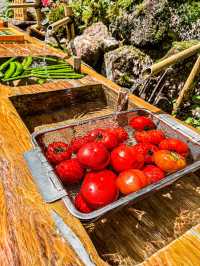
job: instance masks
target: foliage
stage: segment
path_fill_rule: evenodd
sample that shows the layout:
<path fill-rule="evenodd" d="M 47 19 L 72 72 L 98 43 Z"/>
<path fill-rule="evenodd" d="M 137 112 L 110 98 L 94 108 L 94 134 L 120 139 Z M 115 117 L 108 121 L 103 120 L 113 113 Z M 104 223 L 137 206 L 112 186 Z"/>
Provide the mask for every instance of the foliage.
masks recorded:
<path fill-rule="evenodd" d="M 11 1 L 13 0 L 5 0 L 5 2 L 4 0 L 2 4 L 0 0 L 0 18 L 7 20 L 8 18 L 12 18 L 13 16 L 13 9 L 8 8 L 9 3 L 13 2 Z"/>
<path fill-rule="evenodd" d="M 185 3 L 184 3 L 179 6 L 178 9 L 178 13 L 181 17 L 183 23 L 190 24 L 197 21 L 200 17 L 200 2 L 198 1 L 193 1 Z"/>
<path fill-rule="evenodd" d="M 76 22 L 76 26 L 77 24 L 80 32 L 82 30 L 91 24 L 98 21 L 102 21 L 104 24 L 108 25 L 116 16 L 120 16 L 122 12 L 122 10 L 127 10 L 127 11 L 131 9 L 135 1 L 129 0 L 115 0 L 117 1 L 111 0 L 74 0 L 71 5 L 73 9 L 75 16 Z"/>
<path fill-rule="evenodd" d="M 63 18 L 64 16 L 64 9 L 63 5 L 60 5 L 56 6 L 57 7 L 51 9 L 48 15 L 48 19 L 50 23 L 56 22 L 57 21 Z"/>

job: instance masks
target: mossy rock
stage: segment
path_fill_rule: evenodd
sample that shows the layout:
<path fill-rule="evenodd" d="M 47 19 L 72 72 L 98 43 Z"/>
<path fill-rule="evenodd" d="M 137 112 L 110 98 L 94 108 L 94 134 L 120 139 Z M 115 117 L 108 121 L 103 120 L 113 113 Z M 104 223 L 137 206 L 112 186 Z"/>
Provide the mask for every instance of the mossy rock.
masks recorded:
<path fill-rule="evenodd" d="M 124 12 L 121 16 L 116 19 L 111 25 L 112 32 L 120 37 L 127 43 L 140 47 L 144 47 L 150 45 L 154 45 L 160 43 L 168 32 L 168 29 L 170 13 L 168 4 L 168 0 L 145 0 L 138 5 L 135 5 L 131 13 Z"/>
<path fill-rule="evenodd" d="M 141 84 L 143 79 L 142 75 L 143 71 L 153 63 L 150 57 L 137 48 L 133 46 L 123 46 L 119 48 L 110 52 L 106 53 L 104 57 L 106 74 L 108 78 L 112 80 L 120 85 L 124 87 L 131 88 L 133 89 L 137 87 L 139 88 Z"/>
<path fill-rule="evenodd" d="M 164 57 L 158 60 L 159 61 L 161 61 L 174 54 L 182 51 L 191 47 L 200 43 L 200 41 L 196 40 L 189 40 L 187 41 L 173 42 L 172 45 L 171 49 L 168 51 Z"/>

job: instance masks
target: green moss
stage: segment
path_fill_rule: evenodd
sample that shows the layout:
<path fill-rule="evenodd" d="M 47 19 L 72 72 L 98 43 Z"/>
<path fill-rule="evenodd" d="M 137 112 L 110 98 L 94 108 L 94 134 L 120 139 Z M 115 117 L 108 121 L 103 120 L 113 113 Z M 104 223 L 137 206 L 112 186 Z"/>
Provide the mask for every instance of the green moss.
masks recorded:
<path fill-rule="evenodd" d="M 181 51 L 191 47 L 195 45 L 200 43 L 200 41 L 196 40 L 189 40 L 189 41 L 173 42 L 172 47 L 179 51 Z"/>
<path fill-rule="evenodd" d="M 159 42 L 163 37 L 163 35 L 165 32 L 166 28 L 164 27 L 160 27 L 159 30 L 156 31 L 154 38 L 155 42 Z"/>
<path fill-rule="evenodd" d="M 145 2 L 138 4 L 135 8 L 135 14 L 137 17 L 141 15 L 143 12 L 146 6 Z"/>

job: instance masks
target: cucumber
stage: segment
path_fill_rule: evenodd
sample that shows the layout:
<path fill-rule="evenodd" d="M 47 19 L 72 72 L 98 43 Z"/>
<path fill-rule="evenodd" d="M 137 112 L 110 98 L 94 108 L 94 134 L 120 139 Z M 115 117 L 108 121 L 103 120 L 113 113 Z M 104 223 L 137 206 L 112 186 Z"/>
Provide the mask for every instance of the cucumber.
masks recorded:
<path fill-rule="evenodd" d="M 27 59 L 27 57 L 24 57 L 23 62 L 22 60 L 22 65 L 23 67 L 26 63 Z"/>
<path fill-rule="evenodd" d="M 0 66 L 0 72 L 4 71 L 7 67 L 7 65 L 8 67 L 10 63 L 16 59 L 16 57 L 11 58 L 9 59 Z"/>
<path fill-rule="evenodd" d="M 15 71 L 16 67 L 16 63 L 15 62 L 11 62 L 10 65 L 9 69 L 5 72 L 5 74 L 4 79 L 8 79 L 11 78 Z"/>
<path fill-rule="evenodd" d="M 32 56 L 28 56 L 25 61 L 25 58 L 22 63 L 23 69 L 26 70 L 32 63 L 32 59 L 33 61 Z"/>
<path fill-rule="evenodd" d="M 15 62 L 16 66 L 16 69 L 14 75 L 13 73 L 13 77 L 19 76 L 22 72 L 23 71 L 23 67 L 21 63 L 17 62 Z"/>

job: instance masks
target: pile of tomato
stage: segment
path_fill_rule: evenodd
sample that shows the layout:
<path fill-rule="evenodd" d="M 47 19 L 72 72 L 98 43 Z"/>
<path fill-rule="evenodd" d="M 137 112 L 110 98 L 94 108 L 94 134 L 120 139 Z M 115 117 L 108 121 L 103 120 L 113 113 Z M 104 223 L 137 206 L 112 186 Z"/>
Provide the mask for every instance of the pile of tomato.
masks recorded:
<path fill-rule="evenodd" d="M 86 135 L 72 139 L 71 143 L 57 142 L 53 142 L 47 147 L 46 156 L 49 161 L 54 167 L 55 171 L 64 185 L 69 184 L 81 183 L 81 188 L 74 201 L 76 208 L 82 212 L 87 213 L 100 208 L 116 200 L 121 196 L 137 191 L 164 178 L 167 174 L 182 169 L 186 166 L 186 158 L 189 153 L 188 145 L 179 139 L 172 138 L 168 138 L 163 131 L 156 129 L 156 125 L 150 118 L 143 116 L 135 116 L 130 119 L 129 123 L 129 127 L 134 129 L 131 137 L 123 127 L 109 128 L 99 128 L 89 131 Z M 135 139 L 138 143 L 134 145 L 128 144 L 130 139 Z"/>

